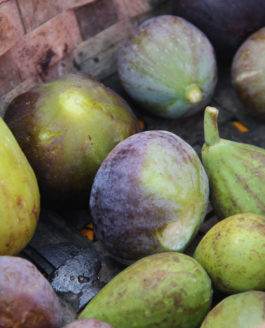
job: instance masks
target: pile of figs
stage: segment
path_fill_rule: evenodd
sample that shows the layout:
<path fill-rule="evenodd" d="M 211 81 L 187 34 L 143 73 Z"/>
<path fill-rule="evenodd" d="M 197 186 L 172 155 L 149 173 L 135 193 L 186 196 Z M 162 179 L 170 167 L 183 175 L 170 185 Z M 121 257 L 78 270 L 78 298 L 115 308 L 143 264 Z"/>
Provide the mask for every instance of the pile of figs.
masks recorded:
<path fill-rule="evenodd" d="M 218 109 L 210 106 L 218 78 L 217 65 L 223 51 L 224 59 L 233 57 L 231 64 L 231 84 L 243 105 L 255 115 L 265 119 L 265 28 L 261 28 L 265 21 L 265 1 L 255 0 L 247 5 L 245 1 L 173 0 L 172 13 L 151 18 L 141 24 L 121 47 L 117 57 L 118 77 L 131 106 L 120 95 L 93 78 L 82 73 L 72 73 L 37 86 L 10 101 L 0 126 L 0 328 L 62 328 L 62 308 L 59 299 L 48 280 L 31 262 L 18 256 L 30 241 L 37 227 L 41 206 L 87 208 L 91 217 L 97 238 L 111 257 L 122 265 L 123 270 L 104 286 L 82 311 L 78 320 L 69 323 L 63 328 L 181 328 L 217 328 L 221 327 L 252 328 L 265 327 L 265 149 L 253 145 L 220 138 L 218 127 Z M 183 118 L 204 112 L 204 143 L 199 154 L 187 141 L 166 129 L 141 131 L 136 113 L 142 112 L 162 122 L 166 119 L 181 124 Z M 198 233 L 205 220 L 207 211 L 211 206 L 218 222 L 201 237 Z M 220 29 L 219 16 L 211 16 L 212 11 L 222 16 L 226 21 Z M 189 248 L 196 237 L 197 242 Z M 223 297 L 215 299 L 216 293 Z"/>

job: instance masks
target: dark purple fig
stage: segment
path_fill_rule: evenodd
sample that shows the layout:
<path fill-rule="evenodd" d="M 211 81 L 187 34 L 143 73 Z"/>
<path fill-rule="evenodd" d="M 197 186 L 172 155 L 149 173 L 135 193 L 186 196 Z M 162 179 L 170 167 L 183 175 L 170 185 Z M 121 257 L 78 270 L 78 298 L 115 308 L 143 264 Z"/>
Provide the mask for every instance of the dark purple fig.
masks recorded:
<path fill-rule="evenodd" d="M 123 45 L 118 54 L 118 72 L 123 86 L 130 96 L 140 104 L 145 109 L 158 116 L 169 118 L 177 118 L 191 115 L 204 108 L 211 98 L 213 94 L 217 79 L 217 73 L 216 62 L 213 48 L 206 36 L 196 27 L 185 20 L 181 18 L 170 15 L 163 15 L 146 20 L 142 25 L 137 28 L 131 38 Z"/>
<path fill-rule="evenodd" d="M 81 320 L 76 320 L 70 323 L 63 327 L 64 328 L 115 328 L 109 324 L 96 319 L 79 319 Z"/>
<path fill-rule="evenodd" d="M 94 221 L 96 234 L 110 252 L 120 261 L 129 262 L 150 254 L 165 251 L 183 251 L 195 235 L 204 218 L 208 202 L 208 179 L 198 156 L 191 146 L 174 134 L 166 131 L 146 131 L 134 135 L 119 143 L 106 158 L 103 162 L 96 176 L 92 187 L 90 203 L 91 213 Z"/>
<path fill-rule="evenodd" d="M 61 323 L 62 315 L 62 311 L 59 300 L 47 279 L 40 273 L 34 265 L 27 260 L 22 258 L 9 256 L 0 256 L 0 328 L 59 328 Z"/>
<path fill-rule="evenodd" d="M 172 0 L 172 10 L 173 14 L 183 17 L 201 29 L 208 37 L 216 50 L 217 55 L 220 60 L 230 60 L 240 45 L 249 35 L 265 25 L 265 0 L 224 0 L 220 1 L 216 0 Z"/>
<path fill-rule="evenodd" d="M 111 90 L 95 80 L 83 74 L 70 74 L 51 82 L 42 84 L 15 98 L 7 108 L 4 118 L 30 162 L 36 174 L 43 197 L 49 198 L 55 203 L 62 203 L 66 206 L 71 204 L 76 205 L 86 204 L 89 197 L 90 190 L 95 174 L 101 163 L 111 149 L 123 139 L 138 131 L 138 122 L 127 103 Z"/>
<path fill-rule="evenodd" d="M 251 113 L 262 118 L 265 118 L 265 46 L 265 27 L 252 34 L 245 42 L 244 42 L 238 50 L 232 62 L 232 82 L 242 102 Z"/>

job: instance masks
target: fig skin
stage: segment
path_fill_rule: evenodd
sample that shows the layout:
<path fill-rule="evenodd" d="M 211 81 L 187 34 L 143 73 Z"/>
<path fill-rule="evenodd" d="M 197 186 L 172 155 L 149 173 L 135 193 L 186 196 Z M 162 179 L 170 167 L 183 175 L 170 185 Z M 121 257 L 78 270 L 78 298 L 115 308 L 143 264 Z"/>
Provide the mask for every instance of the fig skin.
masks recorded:
<path fill-rule="evenodd" d="M 117 275 L 106 285 L 102 288 L 99 292 L 88 304 L 81 314 L 81 318 L 95 318 L 108 322 L 117 328 L 127 328 L 128 326 L 138 328 L 169 328 L 173 327 L 192 328 L 198 327 L 209 310 L 211 305 L 212 297 L 211 281 L 205 271 L 198 262 L 188 255 L 176 252 L 166 252 L 145 257 L 126 268 Z"/>
<path fill-rule="evenodd" d="M 265 292 L 259 291 L 249 291 L 229 296 L 225 298 L 212 309 L 207 315 L 202 323 L 201 328 L 221 328 L 225 327 L 242 328 L 264 328 L 265 306 Z"/>
<path fill-rule="evenodd" d="M 208 203 L 209 189 L 207 176 L 198 156 L 191 146 L 182 139 L 171 132 L 157 130 L 138 133 L 128 138 L 115 147 L 103 162 L 95 178 L 92 188 L 90 200 L 90 211 L 92 216 L 97 237 L 101 240 L 112 255 L 118 260 L 125 263 L 136 260 L 144 256 L 159 252 L 172 250 L 183 251 L 195 235 L 204 218 Z"/>
<path fill-rule="evenodd" d="M 248 36 L 264 26 L 265 18 L 265 2 L 262 0 L 224 0 L 220 1 L 212 0 L 171 0 L 172 6 L 172 14 L 183 17 L 201 29 L 207 36 L 215 48 L 218 60 L 226 63 L 230 62 L 233 56 L 241 44 Z"/>
<path fill-rule="evenodd" d="M 28 244 L 35 232 L 39 218 L 40 206 L 40 197 L 38 185 L 35 175 L 28 161 L 10 130 L 1 117 L 0 120 L 0 205 L 0 220 L 1 224 L 0 235 L 0 255 L 16 255 Z"/>
<path fill-rule="evenodd" d="M 231 216 L 219 222 L 210 229 L 202 239 L 195 250 L 194 257 L 206 270 L 211 278 L 216 289 L 229 293 L 236 293 L 251 290 L 265 290 L 265 216 L 258 215 L 250 213 L 244 213 Z"/>
<path fill-rule="evenodd" d="M 58 298 L 47 279 L 43 276 L 33 264 L 27 260 L 19 257 L 5 256 L 0 256 L 0 328 L 59 328 L 62 317 L 62 312 Z"/>
<path fill-rule="evenodd" d="M 79 319 L 81 320 L 76 320 L 70 323 L 63 327 L 64 328 L 115 328 L 107 323 L 105 323 L 96 319 Z"/>
<path fill-rule="evenodd" d="M 214 210 L 219 219 L 222 219 L 240 213 L 246 213 L 248 212 L 263 215 L 265 215 L 265 149 L 251 145 L 232 141 L 220 138 L 217 123 L 217 119 L 219 111 L 213 107 L 207 107 L 205 111 L 204 122 L 204 126 L 205 142 L 202 148 L 202 161 L 210 182 L 210 199 Z"/>
<path fill-rule="evenodd" d="M 86 206 L 94 176 L 102 161 L 111 149 L 118 143 L 130 135 L 138 132 L 138 122 L 127 103 L 111 90 L 99 82 L 84 74 L 69 74 L 48 83 L 44 83 L 17 97 L 10 103 L 5 114 L 4 119 L 12 131 L 35 171 L 43 198 L 51 200 L 55 204 L 66 206 Z"/>
<path fill-rule="evenodd" d="M 238 95 L 248 111 L 255 116 L 265 119 L 265 64 L 264 60 L 265 54 L 265 27 L 252 34 L 245 42 L 244 42 L 235 54 L 232 64 L 232 83 L 237 92 Z"/>
<path fill-rule="evenodd" d="M 178 118 L 191 115 L 205 107 L 210 100 L 213 94 L 217 80 L 217 69 L 214 51 L 212 46 L 204 34 L 192 24 L 182 18 L 169 15 L 163 15 L 148 19 L 137 28 L 131 38 L 125 42 L 118 53 L 118 72 L 121 82 L 127 93 L 145 109 L 158 116 L 168 118 Z"/>

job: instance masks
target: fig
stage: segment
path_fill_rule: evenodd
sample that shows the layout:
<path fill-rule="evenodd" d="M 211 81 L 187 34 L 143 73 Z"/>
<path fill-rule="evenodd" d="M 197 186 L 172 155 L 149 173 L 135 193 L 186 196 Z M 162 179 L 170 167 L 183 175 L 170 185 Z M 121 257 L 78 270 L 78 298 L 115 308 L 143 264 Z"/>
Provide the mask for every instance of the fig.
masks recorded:
<path fill-rule="evenodd" d="M 64 328 L 114 328 L 114 327 L 108 324 L 98 320 L 94 319 L 79 319 L 81 320 L 76 320 L 70 323 L 63 327 Z"/>
<path fill-rule="evenodd" d="M 232 83 L 242 102 L 249 111 L 251 113 L 262 118 L 265 118 L 265 67 L 264 59 L 265 55 L 265 27 L 252 34 L 252 35 L 243 43 L 234 56 L 232 64 Z"/>
<path fill-rule="evenodd" d="M 230 62 L 233 56 L 243 41 L 251 34 L 263 26 L 265 21 L 265 2 L 262 0 L 224 0 L 220 1 L 212 0 L 171 0 L 172 6 L 172 14 L 183 17 L 195 25 L 205 33 L 215 48 L 218 59 L 225 62 Z"/>
<path fill-rule="evenodd" d="M 115 145 L 130 135 L 138 131 L 138 121 L 126 102 L 115 93 L 99 82 L 83 74 L 68 74 L 53 81 L 41 84 L 18 96 L 10 103 L 5 114 L 4 119 L 13 132 L 21 147 L 25 153 L 35 172 L 38 180 L 42 196 L 58 204 L 78 206 L 84 205 L 89 197 L 90 189 L 96 172 L 104 158 Z"/>
<path fill-rule="evenodd" d="M 134 261 L 144 256 L 163 251 L 183 251 L 195 235 L 204 218 L 208 203 L 209 189 L 207 176 L 198 156 L 192 147 L 181 138 L 170 132 L 157 130 L 141 132 L 130 137 L 118 144 L 109 154 L 103 162 L 96 175 L 92 188 L 90 200 L 90 208 L 97 237 L 117 260 L 127 262 Z"/>
<path fill-rule="evenodd" d="M 225 298 L 212 309 L 207 315 L 202 323 L 201 328 L 221 328 L 225 327 L 242 328 L 263 328 L 264 319 L 265 315 L 265 292 L 259 291 L 249 291 L 247 292 L 243 292 L 235 295 L 231 295 Z"/>
<path fill-rule="evenodd" d="M 216 288 L 227 293 L 234 293 L 252 290 L 265 290 L 265 216 L 249 213 L 244 213 L 231 216 L 215 224 L 204 236 L 197 246 L 193 257 L 203 266 L 211 278 Z"/>
<path fill-rule="evenodd" d="M 36 229 L 39 217 L 40 205 L 40 200 L 39 189 L 35 174 L 32 169 L 26 157 L 22 151 L 11 131 L 5 123 L 0 117 L 0 205 L 0 220 L 1 224 L 0 235 L 0 255 L 16 255 L 29 243 Z"/>
<path fill-rule="evenodd" d="M 96 318 L 112 324 L 115 328 L 127 328 L 128 326 L 136 328 L 144 327 L 145 328 L 153 327 L 162 328 L 180 327 L 185 328 L 195 328 L 201 323 L 210 308 L 212 299 L 212 294 L 211 281 L 205 271 L 198 262 L 191 257 L 182 253 L 174 252 L 165 252 L 145 257 L 137 261 L 126 268 L 117 275 L 106 285 L 102 288 L 99 292 L 87 305 L 81 315 L 81 318 Z"/>
<path fill-rule="evenodd" d="M 213 94 L 217 79 L 217 70 L 215 56 L 213 48 L 205 35 L 193 25 L 182 18 L 169 15 L 160 15 L 162 16 L 153 17 L 145 21 L 136 29 L 131 37 L 122 46 L 118 54 L 118 73 L 122 84 L 127 93 L 144 108 L 157 116 L 169 118 L 177 118 L 191 115 L 204 108 L 211 98 Z"/>
<path fill-rule="evenodd" d="M 60 327 L 62 316 L 62 311 L 59 300 L 53 289 L 48 281 L 32 263 L 25 259 L 14 256 L 0 256 L 0 328 L 56 328 Z"/>
<path fill-rule="evenodd" d="M 240 213 L 253 213 L 265 215 L 265 149 L 252 145 L 227 140 L 220 138 L 217 125 L 217 119 L 219 111 L 215 108 L 211 107 L 207 107 L 205 111 L 204 124 L 205 142 L 202 148 L 202 161 L 209 178 L 210 186 L 210 199 L 215 212 L 220 219 L 225 218 Z"/>

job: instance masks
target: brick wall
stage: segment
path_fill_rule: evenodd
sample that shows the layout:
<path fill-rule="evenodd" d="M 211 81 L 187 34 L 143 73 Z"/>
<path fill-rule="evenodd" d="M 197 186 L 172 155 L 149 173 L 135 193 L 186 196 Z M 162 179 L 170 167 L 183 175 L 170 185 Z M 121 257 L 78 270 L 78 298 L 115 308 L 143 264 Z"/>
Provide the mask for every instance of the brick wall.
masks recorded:
<path fill-rule="evenodd" d="M 27 90 L 36 84 L 44 81 L 48 81 L 69 72 L 80 70 L 85 71 L 100 80 L 114 73 L 116 69 L 116 55 L 120 45 L 131 33 L 134 28 L 144 20 L 152 16 L 169 13 L 169 0 L 27 0 L 0 0 L 0 116 L 2 116 L 7 103 L 18 94 Z"/>

